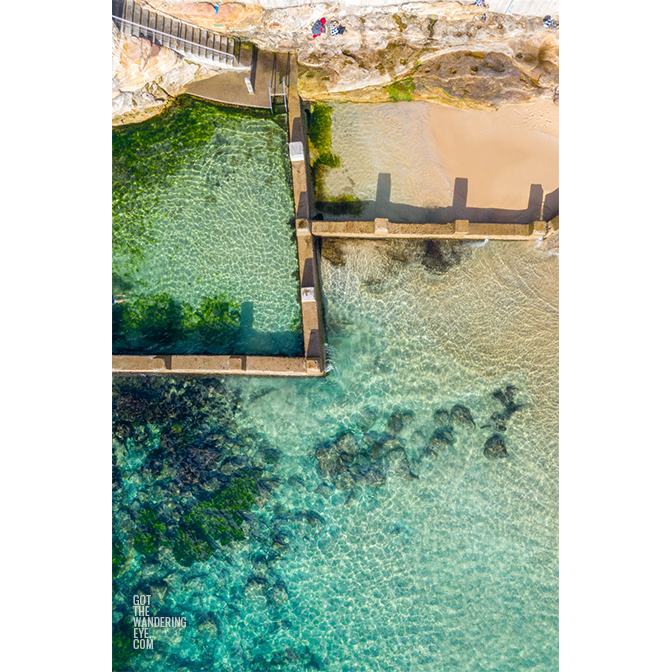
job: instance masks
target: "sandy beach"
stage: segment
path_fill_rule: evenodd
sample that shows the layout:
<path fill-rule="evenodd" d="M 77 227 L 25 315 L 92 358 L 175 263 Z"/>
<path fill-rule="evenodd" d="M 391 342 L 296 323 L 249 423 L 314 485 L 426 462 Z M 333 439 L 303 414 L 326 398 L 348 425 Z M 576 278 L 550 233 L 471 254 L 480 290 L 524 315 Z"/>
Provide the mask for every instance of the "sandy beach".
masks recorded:
<path fill-rule="evenodd" d="M 559 180 L 559 108 L 551 100 L 544 99 L 530 104 L 504 106 L 496 111 L 460 110 L 432 103 L 334 104 L 332 132 L 333 151 L 341 157 L 341 168 L 331 170 L 326 179 L 327 188 L 332 195 L 348 193 L 368 203 L 361 217 L 384 216 L 396 221 L 450 221 L 456 218 L 467 218 L 473 221 L 532 221 L 535 208 L 540 208 L 542 196 L 546 197 L 548 207 L 557 211 Z"/>

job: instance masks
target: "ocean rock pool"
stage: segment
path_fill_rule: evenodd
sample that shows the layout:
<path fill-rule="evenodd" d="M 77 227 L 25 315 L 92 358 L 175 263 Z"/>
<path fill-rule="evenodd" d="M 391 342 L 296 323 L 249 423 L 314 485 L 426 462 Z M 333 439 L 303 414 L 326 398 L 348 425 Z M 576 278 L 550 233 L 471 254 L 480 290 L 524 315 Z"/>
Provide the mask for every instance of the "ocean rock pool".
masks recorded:
<path fill-rule="evenodd" d="M 118 354 L 197 354 L 300 355 L 303 351 L 294 211 L 286 130 L 281 118 L 254 111 L 237 111 L 183 96 L 167 113 L 139 124 L 113 129 L 113 294 L 119 298 L 113 306 L 113 353 Z"/>

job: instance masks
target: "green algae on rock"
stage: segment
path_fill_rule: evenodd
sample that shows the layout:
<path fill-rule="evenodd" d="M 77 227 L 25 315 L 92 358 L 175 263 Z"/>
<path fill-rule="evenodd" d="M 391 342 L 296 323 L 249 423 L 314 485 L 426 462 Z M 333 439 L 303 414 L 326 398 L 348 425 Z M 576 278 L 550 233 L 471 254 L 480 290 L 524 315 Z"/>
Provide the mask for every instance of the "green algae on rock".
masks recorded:
<path fill-rule="evenodd" d="M 328 193 L 325 184 L 326 173 L 332 168 L 338 168 L 340 164 L 340 157 L 332 153 L 331 121 L 332 107 L 326 104 L 312 103 L 310 112 L 308 128 L 312 175 L 315 192 L 316 208 L 322 212 L 334 215 L 350 214 L 354 216 L 361 214 L 364 208 L 364 202 L 350 194 L 333 195 Z"/>
<path fill-rule="evenodd" d="M 411 101 L 413 92 L 415 88 L 415 84 L 413 79 L 410 77 L 405 79 L 396 81 L 389 85 L 387 88 L 391 101 Z"/>
<path fill-rule="evenodd" d="M 152 295 L 135 295 L 113 306 L 113 341 L 115 353 L 156 353 L 207 352 L 228 354 L 235 349 L 240 323 L 240 305 L 223 296 L 203 298 L 197 306 L 178 302 L 166 293 Z"/>
<path fill-rule="evenodd" d="M 236 428 L 237 398 L 222 381 L 209 379 L 188 380 L 123 378 L 113 380 L 113 428 L 117 441 L 114 446 L 115 458 L 127 478 L 130 473 L 140 473 L 150 487 L 141 500 L 145 502 L 136 513 L 128 509 L 134 527 L 126 531 L 132 537 L 134 550 L 142 556 L 150 556 L 163 547 L 171 549 L 178 563 L 188 566 L 199 560 L 208 560 L 217 549 L 247 537 L 249 524 L 244 517 L 256 503 L 263 505 L 265 493 L 274 485 L 268 477 L 275 461 L 267 459 L 269 448 L 264 441 Z M 118 568 L 125 557 L 124 545 L 118 541 L 114 546 L 113 567 Z M 177 505 L 173 500 L 174 493 L 186 485 L 189 489 Z M 118 492 L 114 498 L 120 505 L 124 495 Z"/>

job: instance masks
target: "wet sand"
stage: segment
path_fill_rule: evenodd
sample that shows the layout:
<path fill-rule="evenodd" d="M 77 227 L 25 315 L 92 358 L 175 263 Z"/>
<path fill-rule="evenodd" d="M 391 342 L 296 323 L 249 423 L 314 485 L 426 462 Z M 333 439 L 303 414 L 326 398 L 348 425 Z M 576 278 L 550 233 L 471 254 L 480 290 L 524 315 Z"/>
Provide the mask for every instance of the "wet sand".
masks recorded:
<path fill-rule="evenodd" d="M 330 171 L 325 182 L 331 195 L 347 193 L 369 202 L 362 219 L 371 215 L 396 217 L 400 221 L 430 221 L 462 214 L 451 210 L 452 205 L 473 210 L 465 215 L 481 215 L 480 221 L 496 221 L 502 210 L 521 211 L 528 207 L 531 185 L 541 185 L 546 195 L 559 188 L 559 109 L 551 100 L 544 99 L 531 104 L 504 106 L 496 111 L 460 110 L 432 103 L 334 104 L 332 133 L 333 151 L 341 157 L 341 167 Z M 454 203 L 456 180 L 458 180 L 457 199 Z"/>

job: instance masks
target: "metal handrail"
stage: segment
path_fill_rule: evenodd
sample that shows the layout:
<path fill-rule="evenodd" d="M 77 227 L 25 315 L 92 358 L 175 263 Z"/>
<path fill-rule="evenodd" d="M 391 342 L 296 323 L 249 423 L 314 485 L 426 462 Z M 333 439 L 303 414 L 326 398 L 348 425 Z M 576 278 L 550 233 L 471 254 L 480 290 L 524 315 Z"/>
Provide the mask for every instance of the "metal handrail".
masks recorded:
<path fill-rule="evenodd" d="M 113 18 L 123 23 L 138 27 L 146 31 L 150 31 L 156 34 L 175 40 L 178 44 L 178 49 L 180 49 L 179 42 L 197 47 L 204 50 L 213 52 L 214 54 L 223 55 L 232 59 L 236 62 L 235 56 L 225 51 L 221 51 L 212 47 L 208 47 L 162 31 L 140 24 L 134 22 L 124 18 L 113 15 Z M 184 48 L 180 50 L 187 52 Z M 196 55 L 192 51 L 191 55 Z M 186 26 L 188 24 L 181 24 Z"/>

